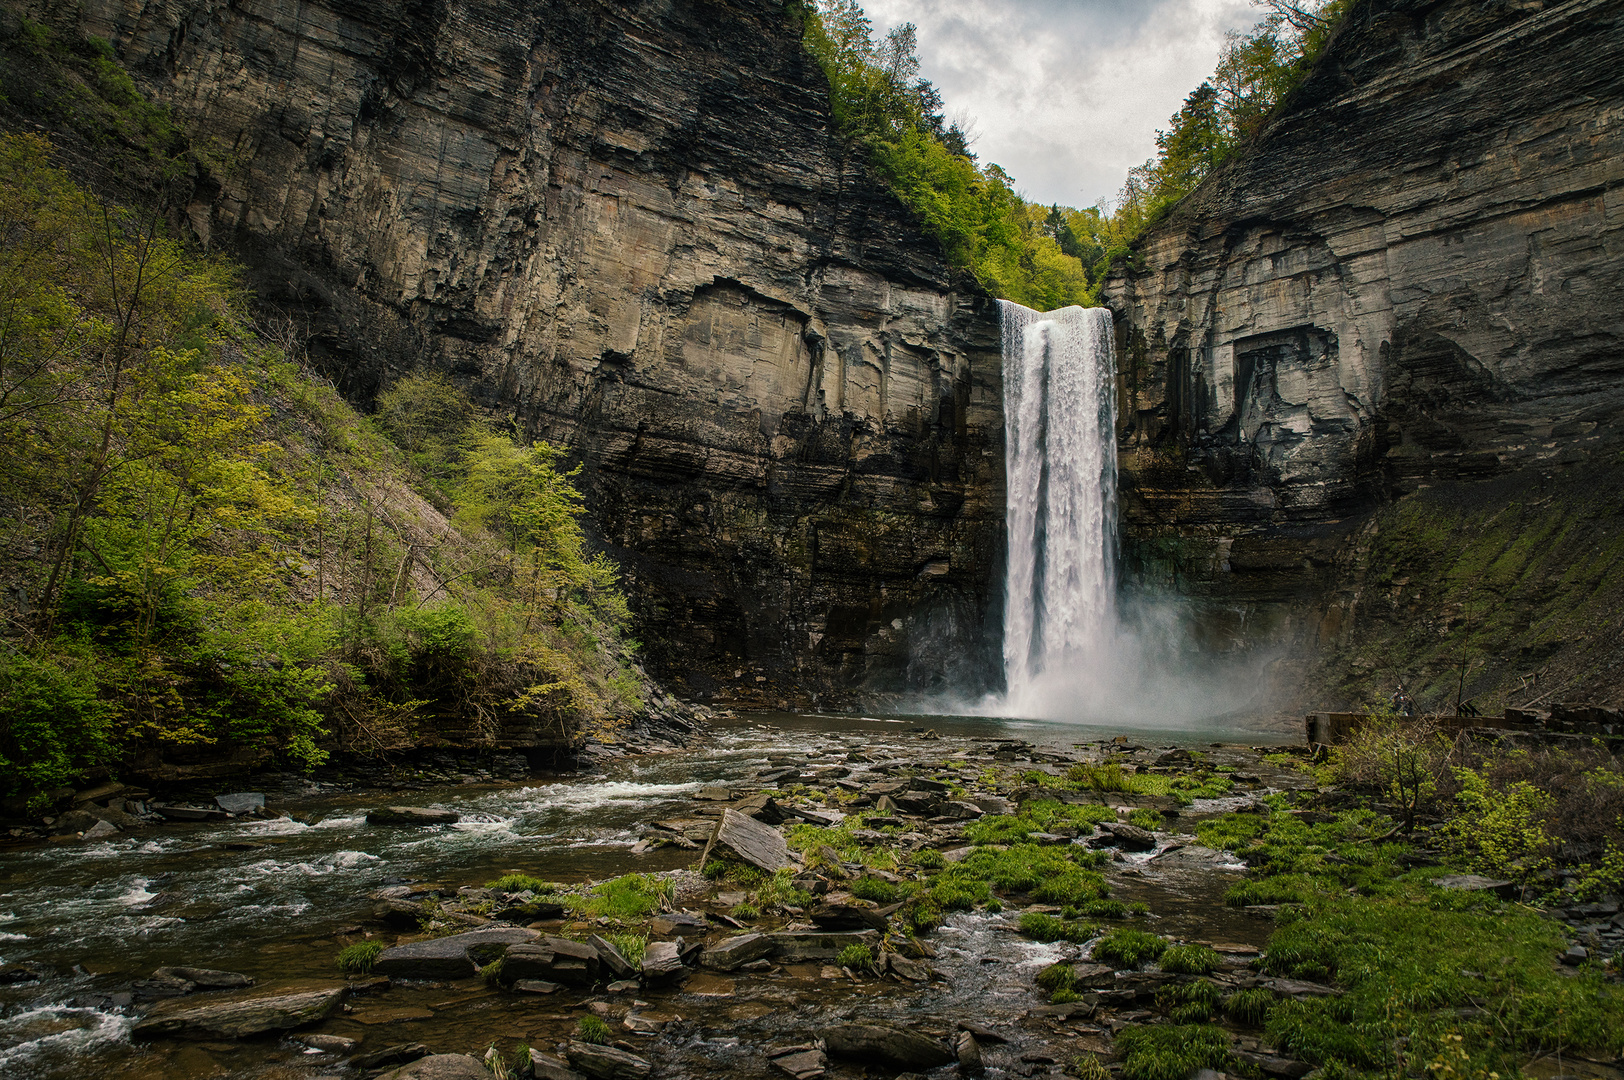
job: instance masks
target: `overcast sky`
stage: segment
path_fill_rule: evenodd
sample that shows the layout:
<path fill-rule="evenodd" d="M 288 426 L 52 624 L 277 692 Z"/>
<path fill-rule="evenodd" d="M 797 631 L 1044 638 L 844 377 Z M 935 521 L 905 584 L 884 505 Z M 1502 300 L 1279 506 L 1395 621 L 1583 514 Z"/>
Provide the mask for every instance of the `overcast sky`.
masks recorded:
<path fill-rule="evenodd" d="M 973 119 L 980 136 L 973 148 L 981 160 L 1003 165 L 1029 200 L 1085 207 L 1118 193 L 1128 169 L 1155 153 L 1155 134 L 1181 106 L 1186 95 L 1211 74 L 1227 29 L 1246 29 L 1258 21 L 1259 12 L 1246 0 L 862 0 L 879 38 L 894 24 L 915 22 L 924 74 L 940 88 L 950 118 L 962 109 Z"/>

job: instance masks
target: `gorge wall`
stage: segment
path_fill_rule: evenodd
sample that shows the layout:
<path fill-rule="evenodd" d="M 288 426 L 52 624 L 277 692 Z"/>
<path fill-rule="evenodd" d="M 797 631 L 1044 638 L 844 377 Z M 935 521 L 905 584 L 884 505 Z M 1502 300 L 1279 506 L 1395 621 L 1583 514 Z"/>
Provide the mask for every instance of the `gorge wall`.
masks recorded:
<path fill-rule="evenodd" d="M 317 363 L 359 401 L 405 370 L 443 370 L 527 434 L 563 445 L 580 464 L 594 529 L 623 567 L 653 669 L 689 693 L 762 703 L 805 702 L 833 690 L 884 691 L 995 676 L 1004 471 L 997 309 L 975 283 L 952 273 L 903 208 L 831 134 L 826 83 L 782 0 L 455 0 L 333 0 L 295 4 L 272 0 L 91 0 L 71 9 L 47 3 L 35 15 L 109 41 L 144 90 L 176 111 L 192 141 L 221 162 L 199 185 L 186 214 L 197 237 L 245 261 L 260 299 L 307 328 Z"/>
<path fill-rule="evenodd" d="M 1292 659 L 1279 670 L 1301 706 L 1385 699 L 1402 679 L 1425 707 L 1453 706 L 1459 690 L 1485 707 L 1582 696 L 1616 704 L 1624 693 L 1624 163 L 1624 10 L 1613 0 L 1471 3 L 1460 0 L 1369 0 L 1356 6 L 1309 78 L 1257 139 L 1148 234 L 1106 285 L 1119 330 L 1119 441 L 1123 475 L 1125 561 L 1136 581 L 1186 594 L 1201 608 L 1211 644 L 1246 642 Z"/>

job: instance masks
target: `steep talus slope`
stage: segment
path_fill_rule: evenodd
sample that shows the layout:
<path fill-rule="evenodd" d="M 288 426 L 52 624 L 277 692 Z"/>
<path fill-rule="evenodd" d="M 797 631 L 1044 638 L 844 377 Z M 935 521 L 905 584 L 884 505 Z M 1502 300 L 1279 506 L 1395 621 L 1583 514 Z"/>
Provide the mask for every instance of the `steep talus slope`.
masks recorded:
<path fill-rule="evenodd" d="M 1302 703 L 1384 697 L 1398 678 L 1414 682 L 1425 705 L 1453 704 L 1460 681 L 1485 704 L 1585 695 L 1615 701 L 1624 695 L 1624 456 L 1624 21 L 1624 7 L 1607 0 L 1478 3 L 1461 0 L 1373 0 L 1356 6 L 1313 74 L 1243 157 L 1215 175 L 1147 236 L 1106 287 L 1123 343 L 1121 384 L 1126 560 L 1139 577 L 1201 598 L 1214 626 L 1319 662 Z"/>
<path fill-rule="evenodd" d="M 953 275 L 900 206 L 830 134 L 826 84 L 779 0 L 546 0 L 536 3 L 329 0 L 319 3 L 93 0 L 71 11 L 48 5 L 43 15 L 110 42 L 145 90 L 176 109 L 191 138 L 219 160 L 187 211 L 196 234 L 248 262 L 260 297 L 310 328 L 312 352 L 350 396 L 364 400 L 395 372 L 444 369 L 528 433 L 566 446 L 584 466 L 583 482 L 601 539 L 624 566 L 653 665 L 693 692 L 776 702 L 840 688 L 889 689 L 940 678 L 954 649 L 961 680 L 989 650 L 1003 498 L 998 326 L 992 301 L 969 280 Z"/>

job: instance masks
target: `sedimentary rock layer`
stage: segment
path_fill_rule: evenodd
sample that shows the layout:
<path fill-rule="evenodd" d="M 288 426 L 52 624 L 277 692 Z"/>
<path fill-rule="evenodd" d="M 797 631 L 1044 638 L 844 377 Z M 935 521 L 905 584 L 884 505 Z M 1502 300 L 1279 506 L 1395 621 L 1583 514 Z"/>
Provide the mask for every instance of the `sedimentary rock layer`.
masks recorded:
<path fill-rule="evenodd" d="M 890 689 L 940 678 L 948 655 L 984 655 L 999 563 L 1003 464 L 996 310 L 973 282 L 953 276 L 898 202 L 831 133 L 824 76 L 803 51 L 791 10 L 777 0 L 546 0 L 537 3 L 334 0 L 319 3 L 92 0 L 78 9 L 81 31 L 109 39 L 147 91 L 179 111 L 193 140 L 219 158 L 188 212 L 196 234 L 248 261 L 259 296 L 310 329 L 315 358 L 358 400 L 408 369 L 445 370 L 526 434 L 564 445 L 581 464 L 594 526 L 624 568 L 654 666 L 691 691 L 774 702 L 838 688 Z"/>
<path fill-rule="evenodd" d="M 1422 488 L 1459 490 L 1471 513 L 1448 518 L 1443 531 L 1538 494 L 1542 478 L 1616 473 L 1624 402 L 1624 44 L 1624 7 L 1608 0 L 1479 4 L 1453 0 L 1371 0 L 1356 6 L 1312 75 L 1238 161 L 1215 175 L 1148 236 L 1107 285 L 1121 344 L 1120 424 L 1128 563 L 1141 577 L 1206 599 L 1224 622 L 1292 644 L 1307 656 L 1339 651 L 1379 682 L 1432 660 L 1360 657 L 1360 634 L 1388 615 L 1421 620 L 1447 640 L 1476 615 L 1471 600 L 1441 590 L 1419 610 L 1389 612 L 1395 572 L 1376 581 L 1368 559 L 1375 533 L 1439 524 L 1380 510 Z M 1536 660 L 1510 634 L 1485 647 L 1496 679 Z M 1482 576 L 1474 569 L 1411 561 L 1417 575 Z M 1474 597 L 1507 597 L 1510 584 L 1483 580 Z M 1530 600 L 1524 631 L 1549 597 Z M 1421 548 L 1449 548 L 1437 535 Z"/>

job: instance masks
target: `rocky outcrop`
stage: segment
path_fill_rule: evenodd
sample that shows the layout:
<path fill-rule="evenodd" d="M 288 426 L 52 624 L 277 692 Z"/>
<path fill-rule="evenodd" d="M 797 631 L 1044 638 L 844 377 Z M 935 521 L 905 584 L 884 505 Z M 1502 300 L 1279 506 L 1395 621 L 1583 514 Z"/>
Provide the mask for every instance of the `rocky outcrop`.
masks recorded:
<path fill-rule="evenodd" d="M 447 371 L 526 434 L 564 445 L 581 465 L 594 527 L 623 568 L 655 669 L 700 696 L 776 702 L 840 688 L 891 689 L 974 670 L 965 654 L 990 654 L 988 619 L 1000 560 L 1003 468 L 997 313 L 975 283 L 953 275 L 899 204 L 831 134 L 826 84 L 780 0 L 547 0 L 522 6 L 489 0 L 436 5 L 404 0 L 321 0 L 317 3 L 91 0 L 67 14 L 81 32 L 109 40 L 146 91 L 177 110 L 193 142 L 215 157 L 186 214 L 197 236 L 247 261 L 259 297 L 309 331 L 313 357 L 357 400 L 409 368 Z"/>
<path fill-rule="evenodd" d="M 1617 696 L 1621 553 L 1616 550 L 1624 423 L 1624 195 L 1624 9 L 1606 0 L 1478 4 L 1455 0 L 1367 0 L 1354 8 L 1313 73 L 1240 160 L 1210 178 L 1116 268 L 1105 292 L 1118 321 L 1125 562 L 1138 579 L 1200 599 L 1217 630 L 1323 661 L 1340 686 L 1315 688 L 1312 696 L 1384 697 L 1398 678 L 1415 683 L 1433 703 L 1457 693 L 1534 698 L 1539 688 Z"/>

